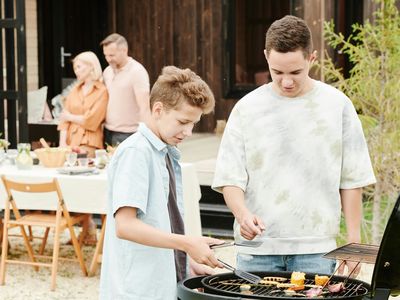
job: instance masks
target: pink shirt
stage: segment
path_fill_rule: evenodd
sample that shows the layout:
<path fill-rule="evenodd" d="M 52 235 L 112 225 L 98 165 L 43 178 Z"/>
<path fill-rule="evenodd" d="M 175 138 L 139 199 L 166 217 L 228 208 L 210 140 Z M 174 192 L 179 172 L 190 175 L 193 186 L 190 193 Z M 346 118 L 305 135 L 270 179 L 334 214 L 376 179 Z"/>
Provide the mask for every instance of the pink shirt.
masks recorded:
<path fill-rule="evenodd" d="M 103 73 L 103 78 L 108 90 L 109 98 L 106 115 L 105 126 L 108 130 L 129 133 L 137 131 L 139 121 L 143 120 L 141 113 L 149 108 L 149 98 L 150 86 L 148 73 L 142 65 L 131 57 L 129 57 L 128 63 L 122 68 L 115 70 L 108 66 Z"/>

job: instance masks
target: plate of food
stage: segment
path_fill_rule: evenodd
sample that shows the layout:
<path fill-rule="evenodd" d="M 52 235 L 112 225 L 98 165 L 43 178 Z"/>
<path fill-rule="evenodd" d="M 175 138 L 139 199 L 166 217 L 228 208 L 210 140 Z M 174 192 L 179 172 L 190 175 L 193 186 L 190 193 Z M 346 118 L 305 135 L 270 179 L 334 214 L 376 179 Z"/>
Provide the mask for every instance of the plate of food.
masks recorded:
<path fill-rule="evenodd" d="M 99 171 L 95 168 L 91 167 L 78 166 L 74 166 L 72 167 L 65 167 L 57 169 L 57 172 L 61 174 L 71 175 L 90 174 L 97 174 L 98 172 Z"/>

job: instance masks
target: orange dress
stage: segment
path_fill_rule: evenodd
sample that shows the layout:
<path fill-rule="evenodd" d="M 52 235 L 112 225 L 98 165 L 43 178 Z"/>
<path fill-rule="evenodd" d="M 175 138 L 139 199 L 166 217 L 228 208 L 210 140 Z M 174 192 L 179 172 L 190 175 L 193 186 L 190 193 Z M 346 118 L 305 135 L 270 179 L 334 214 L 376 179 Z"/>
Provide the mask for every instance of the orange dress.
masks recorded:
<path fill-rule="evenodd" d="M 101 81 L 96 81 L 91 92 L 84 96 L 83 94 L 82 87 L 83 83 L 78 83 L 71 91 L 66 98 L 64 107 L 72 114 L 77 115 L 83 115 L 84 119 L 84 123 L 81 125 L 71 122 L 62 121 L 58 126 L 58 130 L 67 130 L 66 143 L 70 146 L 87 146 L 99 149 L 103 149 L 103 128 L 102 123 L 104 122 L 105 118 L 108 101 L 108 93 L 105 85 Z"/>

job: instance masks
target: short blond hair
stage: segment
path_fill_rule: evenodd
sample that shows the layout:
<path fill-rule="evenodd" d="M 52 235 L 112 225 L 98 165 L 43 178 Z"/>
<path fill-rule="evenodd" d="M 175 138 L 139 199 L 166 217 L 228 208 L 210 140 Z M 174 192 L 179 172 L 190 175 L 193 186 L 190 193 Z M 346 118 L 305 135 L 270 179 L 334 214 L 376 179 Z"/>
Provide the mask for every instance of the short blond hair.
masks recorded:
<path fill-rule="evenodd" d="M 80 61 L 89 65 L 93 68 L 91 74 L 92 81 L 93 80 L 97 80 L 102 81 L 102 70 L 100 62 L 96 55 L 96 54 L 91 51 L 86 51 L 77 55 L 72 61 L 73 65 L 78 61 Z"/>
<path fill-rule="evenodd" d="M 214 110 L 215 102 L 214 95 L 209 87 L 199 76 L 189 69 L 181 69 L 174 66 L 167 66 L 162 69 L 162 73 L 154 84 L 150 94 L 150 107 L 152 108 L 155 102 L 161 102 L 168 109 L 175 109 L 184 102 L 185 102 L 192 106 L 201 108 L 204 114 L 210 113 Z"/>
<path fill-rule="evenodd" d="M 124 47 L 128 48 L 128 44 L 126 38 L 123 36 L 117 33 L 113 33 L 109 35 L 106 38 L 101 41 L 100 45 L 103 46 L 107 46 L 110 44 L 114 43 L 119 47 L 123 46 Z"/>

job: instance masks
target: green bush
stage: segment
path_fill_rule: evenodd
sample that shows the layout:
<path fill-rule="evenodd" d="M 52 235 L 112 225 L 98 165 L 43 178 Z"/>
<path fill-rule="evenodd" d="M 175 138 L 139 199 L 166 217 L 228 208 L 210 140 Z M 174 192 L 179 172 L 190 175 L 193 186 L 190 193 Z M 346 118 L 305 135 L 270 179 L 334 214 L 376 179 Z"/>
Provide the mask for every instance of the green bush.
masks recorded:
<path fill-rule="evenodd" d="M 400 87 L 399 83 L 400 73 L 400 19 L 395 0 L 377 0 L 379 8 L 374 14 L 374 22 L 366 20 L 363 25 L 353 24 L 352 33 L 347 39 L 340 33 L 335 33 L 333 22 L 325 22 L 324 27 L 324 35 L 326 42 L 336 50 L 346 55 L 353 66 L 350 72 L 349 78 L 345 78 L 340 69 L 336 68 L 332 60 L 326 52 L 319 64 L 320 70 L 324 80 L 334 85 L 345 93 L 353 102 L 359 114 L 366 136 L 377 182 L 374 186 L 365 189 L 365 216 L 363 222 L 363 238 L 365 242 L 379 244 L 384 228 L 400 189 Z"/>

